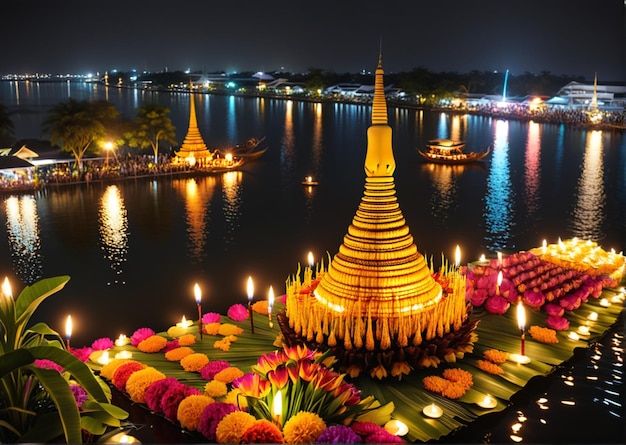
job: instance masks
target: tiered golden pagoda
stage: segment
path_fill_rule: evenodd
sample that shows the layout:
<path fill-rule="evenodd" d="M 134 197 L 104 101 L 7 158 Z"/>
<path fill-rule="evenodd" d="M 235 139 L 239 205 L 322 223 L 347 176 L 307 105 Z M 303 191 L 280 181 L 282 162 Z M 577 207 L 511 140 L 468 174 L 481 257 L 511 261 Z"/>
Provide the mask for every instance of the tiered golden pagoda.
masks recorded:
<path fill-rule="evenodd" d="M 176 153 L 176 157 L 192 166 L 197 163 L 202 165 L 213 159 L 213 154 L 207 147 L 198 128 L 195 106 L 195 98 L 191 83 L 190 86 L 190 110 L 189 125 L 187 133 L 182 145 Z"/>
<path fill-rule="evenodd" d="M 392 144 L 392 130 L 387 121 L 387 108 L 384 91 L 382 62 L 379 58 L 376 75 L 371 124 L 368 130 L 368 143 L 365 161 L 365 190 L 359 206 L 342 244 L 326 270 L 318 270 L 316 278 L 308 267 L 301 282 L 299 275 L 288 280 L 286 310 L 279 320 L 285 342 L 289 344 L 303 343 L 310 347 L 323 349 L 332 348 L 342 368 L 354 375 L 363 370 L 380 379 L 390 373 L 397 376 L 408 373 L 411 368 L 435 366 L 442 360 L 453 361 L 472 348 L 472 333 L 477 323 L 469 321 L 468 307 L 465 301 L 465 277 L 454 268 L 445 268 L 439 282 L 433 278 L 433 272 L 418 250 L 397 202 L 393 175 L 395 167 Z"/>

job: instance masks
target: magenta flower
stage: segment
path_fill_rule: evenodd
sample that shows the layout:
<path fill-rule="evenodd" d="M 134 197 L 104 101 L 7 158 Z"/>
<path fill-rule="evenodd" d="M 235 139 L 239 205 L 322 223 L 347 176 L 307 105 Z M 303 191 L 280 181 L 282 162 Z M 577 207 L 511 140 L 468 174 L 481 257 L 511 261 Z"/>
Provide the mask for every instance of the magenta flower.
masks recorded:
<path fill-rule="evenodd" d="M 574 310 L 581 306 L 581 298 L 574 293 L 569 293 L 571 294 L 566 295 L 558 300 L 559 304 L 566 310 Z"/>
<path fill-rule="evenodd" d="M 135 331 L 131 337 L 131 344 L 136 347 L 142 341 L 154 335 L 155 335 L 155 333 L 152 329 L 144 327 L 145 328 L 140 328 Z"/>
<path fill-rule="evenodd" d="M 198 431 L 206 438 L 208 442 L 215 443 L 216 439 L 216 430 L 219 423 L 226 415 L 240 409 L 235 405 L 230 403 L 218 402 L 214 402 L 205 407 L 201 415 L 198 425 Z"/>
<path fill-rule="evenodd" d="M 379 431 L 365 438 L 365 443 L 376 444 L 404 443 L 402 438 L 394 435 L 390 433 L 383 428 Z"/>
<path fill-rule="evenodd" d="M 491 313 L 500 315 L 506 313 L 510 305 L 508 300 L 501 296 L 492 296 L 486 299 L 485 308 Z"/>
<path fill-rule="evenodd" d="M 569 321 L 565 318 L 563 317 L 551 316 L 547 318 L 546 322 L 547 326 L 553 329 L 563 331 L 563 330 L 567 330 L 569 327 Z"/>
<path fill-rule="evenodd" d="M 239 321 L 239 322 L 243 321 L 247 319 L 249 315 L 248 309 L 242 304 L 237 303 L 232 305 L 227 312 L 228 317 L 235 321 Z"/>
<path fill-rule="evenodd" d="M 52 361 L 48 359 L 36 359 L 34 362 L 35 366 L 42 369 L 50 369 L 57 370 L 60 374 L 64 371 L 63 367 Z"/>
<path fill-rule="evenodd" d="M 351 427 L 358 435 L 362 437 L 366 437 L 371 435 L 379 431 L 383 427 L 373 422 L 365 421 L 357 421 L 352 424 Z"/>
<path fill-rule="evenodd" d="M 81 361 L 85 363 L 88 361 L 90 356 L 93 351 L 92 348 L 88 347 L 85 347 L 81 348 L 73 348 L 69 351 Z"/>
<path fill-rule="evenodd" d="M 564 308 L 559 304 L 553 303 L 548 303 L 543 306 L 543 307 L 546 313 L 550 316 L 560 317 L 563 316 L 564 312 Z"/>
<path fill-rule="evenodd" d="M 203 379 L 208 381 L 213 380 L 216 374 L 225 369 L 231 366 L 229 362 L 222 360 L 215 360 L 211 361 L 207 364 L 200 370 L 200 374 Z"/>
<path fill-rule="evenodd" d="M 198 395 L 202 394 L 201 390 L 182 384 L 171 386 L 163 395 L 161 401 L 161 405 L 164 416 L 169 420 L 173 422 L 177 420 L 177 413 L 178 407 L 181 401 L 190 395 Z"/>
<path fill-rule="evenodd" d="M 114 346 L 114 342 L 109 338 L 99 338 L 93 342 L 91 347 L 95 351 L 100 351 L 107 350 L 113 347 Z"/>
<path fill-rule="evenodd" d="M 203 315 L 202 319 L 202 323 L 206 325 L 207 324 L 216 323 L 221 321 L 221 314 L 215 312 L 211 312 Z"/>
<path fill-rule="evenodd" d="M 165 353 L 173 349 L 175 349 L 179 347 L 179 343 L 178 339 L 175 339 L 168 341 L 162 351 L 160 352 Z"/>
<path fill-rule="evenodd" d="M 470 300 L 472 305 L 477 307 L 483 305 L 485 301 L 487 298 L 487 293 L 486 289 L 477 289 L 471 294 L 471 298 Z"/>
<path fill-rule="evenodd" d="M 81 408 L 84 402 L 88 400 L 88 396 L 87 393 L 83 387 L 79 385 L 70 384 L 70 388 L 73 394 L 79 409 Z"/>
<path fill-rule="evenodd" d="M 526 290 L 523 295 L 522 299 L 526 305 L 534 309 L 540 309 L 545 302 L 545 298 L 542 292 L 530 290 Z"/>
<path fill-rule="evenodd" d="M 156 381 L 150 384 L 146 390 L 144 395 L 146 404 L 150 410 L 158 414 L 162 413 L 161 401 L 166 391 L 171 387 L 175 385 L 183 385 L 175 377 L 168 377 L 167 378 Z"/>
<path fill-rule="evenodd" d="M 349 427 L 345 425 L 333 425 L 326 428 L 318 437 L 315 442 L 320 443 L 348 444 L 353 443 L 361 443 L 363 442 L 362 438 Z"/>

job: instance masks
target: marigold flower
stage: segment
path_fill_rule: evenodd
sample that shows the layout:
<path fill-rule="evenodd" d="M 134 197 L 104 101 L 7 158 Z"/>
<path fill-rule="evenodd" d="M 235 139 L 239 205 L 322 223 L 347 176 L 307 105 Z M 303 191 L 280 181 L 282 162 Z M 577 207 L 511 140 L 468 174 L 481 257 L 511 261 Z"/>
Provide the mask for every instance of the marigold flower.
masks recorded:
<path fill-rule="evenodd" d="M 193 387 L 181 383 L 173 385 L 164 393 L 161 402 L 162 411 L 164 415 L 168 420 L 173 421 L 177 420 L 177 415 L 178 407 L 182 400 L 191 395 L 202 395 L 201 391 Z"/>
<path fill-rule="evenodd" d="M 246 430 L 254 424 L 256 420 L 252 415 L 243 411 L 233 411 L 222 418 L 216 429 L 216 439 L 218 443 L 240 443 L 242 437 Z"/>
<path fill-rule="evenodd" d="M 427 376 L 422 379 L 423 386 L 426 390 L 435 393 L 442 394 L 445 388 L 450 382 L 445 379 L 438 376 Z"/>
<path fill-rule="evenodd" d="M 473 384 L 472 374 L 469 372 L 459 368 L 451 368 L 444 370 L 443 375 L 444 378 L 453 382 L 458 383 L 466 389 L 470 389 Z"/>
<path fill-rule="evenodd" d="M 131 343 L 133 346 L 137 346 L 141 341 L 153 335 L 155 335 L 155 333 L 152 329 L 148 328 L 139 328 L 132 334 L 131 339 Z"/>
<path fill-rule="evenodd" d="M 209 335 L 218 335 L 221 324 L 220 322 L 214 322 L 212 323 L 208 323 L 204 325 L 204 331 Z"/>
<path fill-rule="evenodd" d="M 220 326 L 218 333 L 223 336 L 238 335 L 244 332 L 245 331 L 241 328 L 237 326 L 230 323 L 225 323 Z"/>
<path fill-rule="evenodd" d="M 200 372 L 201 376 L 204 380 L 213 380 L 216 374 L 220 371 L 229 367 L 230 367 L 230 363 L 224 360 L 212 360 L 208 364 L 204 366 Z"/>
<path fill-rule="evenodd" d="M 484 350 L 484 357 L 485 359 L 498 364 L 505 363 L 507 359 L 509 354 L 507 352 L 501 351 L 494 349 Z"/>
<path fill-rule="evenodd" d="M 177 339 L 178 341 L 178 345 L 181 346 L 189 346 L 195 343 L 196 341 L 196 336 L 193 334 L 185 334 L 183 335 Z"/>
<path fill-rule="evenodd" d="M 96 340 L 92 343 L 91 348 L 98 351 L 105 350 L 112 348 L 114 346 L 114 342 L 109 338 L 104 337 L 106 338 L 100 338 Z"/>
<path fill-rule="evenodd" d="M 236 379 L 244 375 L 243 371 L 236 367 L 230 367 L 224 369 L 220 371 L 214 376 L 214 380 L 222 381 L 222 382 L 227 384 L 232 382 Z"/>
<path fill-rule="evenodd" d="M 318 414 L 304 411 L 301 411 L 286 421 L 283 427 L 283 435 L 286 443 L 300 444 L 305 443 L 312 443 L 316 441 L 320 434 L 326 429 L 326 425 L 323 419 Z"/>
<path fill-rule="evenodd" d="M 129 395 L 132 401 L 139 403 L 145 403 L 145 393 L 147 389 L 153 382 L 167 378 L 164 374 L 152 367 L 147 367 L 137 371 L 130 375 L 126 383 L 126 391 Z"/>
<path fill-rule="evenodd" d="M 216 341 L 214 343 L 213 347 L 217 349 L 219 349 L 223 351 L 229 351 L 230 349 L 231 342 L 228 338 L 224 338 L 224 339 Z"/>
<path fill-rule="evenodd" d="M 208 405 L 203 411 L 197 426 L 197 430 L 210 442 L 216 442 L 216 430 L 219 423 L 227 414 L 235 411 L 239 411 L 239 409 L 234 403 L 215 402 Z"/>
<path fill-rule="evenodd" d="M 171 387 L 175 385 L 183 385 L 175 377 L 167 377 L 166 378 L 152 382 L 145 391 L 144 396 L 145 402 L 150 410 L 156 413 L 162 413 L 161 400 L 166 391 Z"/>
<path fill-rule="evenodd" d="M 444 389 L 441 395 L 447 398 L 452 399 L 457 399 L 463 396 L 467 391 L 467 390 L 462 384 L 454 382 L 450 382 Z"/>
<path fill-rule="evenodd" d="M 491 374 L 498 375 L 503 374 L 504 372 L 503 368 L 502 368 L 498 365 L 492 362 L 485 360 L 478 360 L 477 363 L 479 368 L 484 371 Z"/>
<path fill-rule="evenodd" d="M 284 442 L 282 434 L 277 425 L 265 419 L 261 419 L 255 421 L 244 433 L 241 439 L 241 443 L 279 444 Z"/>
<path fill-rule="evenodd" d="M 231 389 L 226 396 L 224 402 L 235 405 L 241 409 L 246 409 L 248 406 L 247 399 L 240 389 Z"/>
<path fill-rule="evenodd" d="M 203 395 L 190 395 L 182 400 L 178 406 L 177 413 L 177 419 L 182 427 L 190 431 L 196 431 L 203 411 L 208 405 L 214 403 L 214 401 L 211 397 Z"/>
<path fill-rule="evenodd" d="M 252 306 L 252 310 L 256 313 L 264 315 L 268 315 L 268 301 L 266 300 L 262 300 L 255 302 Z"/>
<path fill-rule="evenodd" d="M 142 369 L 146 368 L 146 365 L 133 360 L 132 360 L 120 365 L 115 371 L 112 378 L 112 382 L 116 387 L 118 389 L 123 392 L 125 389 L 126 383 L 131 374 Z"/>
<path fill-rule="evenodd" d="M 188 372 L 200 372 L 205 365 L 209 363 L 209 359 L 207 355 L 203 353 L 193 353 L 186 356 L 179 361 L 184 370 Z"/>
<path fill-rule="evenodd" d="M 111 381 L 113 377 L 114 373 L 119 366 L 132 360 L 129 359 L 113 359 L 108 363 L 101 368 L 100 372 L 100 376 L 105 379 Z"/>
<path fill-rule="evenodd" d="M 213 398 L 217 398 L 225 396 L 227 394 L 228 390 L 226 383 L 222 382 L 218 380 L 212 380 L 207 383 L 204 388 L 205 394 Z"/>
<path fill-rule="evenodd" d="M 228 317 L 235 321 L 239 322 L 243 321 L 247 319 L 249 315 L 248 310 L 243 304 L 238 303 L 233 305 L 228 309 L 227 313 Z"/>
<path fill-rule="evenodd" d="M 556 331 L 552 329 L 548 328 L 544 328 L 539 326 L 534 325 L 529 328 L 529 333 L 532 338 L 542 343 L 549 344 L 553 344 L 558 343 L 558 339 L 556 335 Z"/>
<path fill-rule="evenodd" d="M 169 351 L 165 353 L 166 360 L 171 361 L 180 361 L 185 357 L 195 352 L 189 347 L 179 347 Z"/>
<path fill-rule="evenodd" d="M 153 335 L 141 341 L 136 347 L 141 351 L 147 353 L 155 353 L 161 351 L 165 347 L 167 343 L 167 339 L 158 335 Z"/>

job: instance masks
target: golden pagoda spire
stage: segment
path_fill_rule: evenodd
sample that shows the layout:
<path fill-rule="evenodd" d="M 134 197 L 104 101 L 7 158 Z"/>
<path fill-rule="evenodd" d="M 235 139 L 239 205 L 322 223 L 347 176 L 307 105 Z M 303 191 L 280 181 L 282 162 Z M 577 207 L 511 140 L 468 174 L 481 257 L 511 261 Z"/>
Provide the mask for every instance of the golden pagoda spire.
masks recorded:
<path fill-rule="evenodd" d="M 179 157 L 200 159 L 205 158 L 211 158 L 212 156 L 206 145 L 198 128 L 195 105 L 195 100 L 191 80 L 190 83 L 190 108 L 189 125 L 187 133 L 180 150 L 175 153 Z"/>
<path fill-rule="evenodd" d="M 593 94 L 591 104 L 591 109 L 593 109 L 593 110 L 597 109 L 598 104 L 597 103 L 597 73 L 595 73 L 594 78 Z"/>

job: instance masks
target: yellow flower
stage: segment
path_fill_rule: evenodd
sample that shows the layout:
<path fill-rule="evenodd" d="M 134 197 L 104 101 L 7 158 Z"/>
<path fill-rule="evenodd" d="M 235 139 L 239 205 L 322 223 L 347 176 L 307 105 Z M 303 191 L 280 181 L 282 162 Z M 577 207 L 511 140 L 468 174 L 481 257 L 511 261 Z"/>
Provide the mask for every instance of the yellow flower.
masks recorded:
<path fill-rule="evenodd" d="M 167 377 L 155 368 L 151 367 L 147 367 L 131 374 L 126 383 L 126 391 L 129 395 L 132 401 L 139 403 L 145 403 L 145 393 L 147 389 L 153 382 L 164 379 Z"/>
<path fill-rule="evenodd" d="M 266 315 L 268 314 L 268 301 L 266 300 L 256 301 L 252 306 L 252 310 L 257 313 L 259 314 Z"/>
<path fill-rule="evenodd" d="M 113 359 L 107 364 L 103 366 L 100 372 L 100 376 L 107 380 L 111 381 L 116 370 L 119 366 L 131 360 L 132 359 Z"/>
<path fill-rule="evenodd" d="M 489 361 L 483 360 L 478 360 L 477 363 L 479 368 L 482 370 L 491 374 L 498 375 L 503 374 L 504 372 L 503 368 L 502 368 L 498 365 Z"/>
<path fill-rule="evenodd" d="M 188 372 L 199 372 L 203 367 L 209 363 L 209 359 L 207 355 L 202 353 L 194 353 L 186 356 L 179 361 L 184 370 Z"/>
<path fill-rule="evenodd" d="M 147 353 L 154 353 L 158 352 L 164 348 L 167 343 L 167 339 L 158 335 L 153 335 L 141 341 L 136 347 L 141 351 Z"/>
<path fill-rule="evenodd" d="M 214 342 L 214 348 L 219 349 L 223 351 L 229 351 L 231 343 L 231 341 L 227 338 L 223 338 L 225 339 L 219 340 Z"/>
<path fill-rule="evenodd" d="M 206 333 L 210 335 L 217 335 L 219 331 L 221 324 L 220 322 L 213 322 L 215 323 L 211 323 L 204 325 L 205 334 Z"/>
<path fill-rule="evenodd" d="M 212 380 L 207 383 L 204 388 L 205 394 L 213 398 L 217 398 L 227 395 L 228 389 L 225 382 L 220 381 L 216 380 Z"/>
<path fill-rule="evenodd" d="M 326 429 L 326 425 L 323 419 L 318 414 L 304 411 L 301 411 L 286 421 L 283 427 L 283 435 L 286 443 L 298 444 L 309 443 L 314 443 L 322 432 Z"/>
<path fill-rule="evenodd" d="M 232 383 L 236 379 L 244 375 L 243 371 L 236 367 L 228 367 L 219 372 L 214 376 L 214 380 L 220 381 L 226 384 Z"/>
<path fill-rule="evenodd" d="M 394 363 L 391 371 L 391 375 L 394 377 L 398 377 L 399 380 L 401 380 L 402 376 L 407 374 L 408 376 L 411 371 L 411 369 L 407 362 L 398 362 Z"/>
<path fill-rule="evenodd" d="M 196 341 L 196 336 L 193 334 L 186 334 L 178 338 L 178 342 L 179 346 L 189 346 L 195 343 Z"/>
<path fill-rule="evenodd" d="M 229 391 L 224 400 L 225 403 L 229 403 L 233 404 L 237 406 L 242 410 L 247 408 L 247 399 L 243 393 L 238 389 L 233 389 Z"/>
<path fill-rule="evenodd" d="M 556 335 L 556 331 L 552 329 L 548 328 L 544 328 L 539 326 L 531 326 L 529 329 L 529 333 L 532 338 L 542 343 L 549 344 L 553 344 L 558 343 L 558 339 Z"/>
<path fill-rule="evenodd" d="M 245 331 L 241 328 L 233 324 L 227 323 L 225 323 L 220 326 L 218 333 L 221 335 L 225 336 L 234 335 L 238 335 L 244 332 Z"/>
<path fill-rule="evenodd" d="M 357 378 L 359 375 L 361 371 L 361 368 L 357 365 L 350 365 L 346 370 L 346 374 L 347 374 L 352 378 Z"/>
<path fill-rule="evenodd" d="M 214 403 L 214 401 L 211 397 L 204 395 L 190 395 L 183 399 L 180 403 L 177 410 L 177 419 L 180 423 L 182 427 L 190 431 L 196 431 L 198 426 L 199 421 L 203 411 L 209 404 Z"/>
<path fill-rule="evenodd" d="M 186 347 L 179 347 L 171 350 L 165 353 L 165 358 L 169 361 L 179 361 L 190 354 L 194 353 L 193 349 Z"/>
<path fill-rule="evenodd" d="M 369 375 L 373 378 L 375 377 L 381 380 L 386 377 L 387 377 L 387 371 L 383 365 L 378 365 L 378 366 L 371 370 Z"/>
<path fill-rule="evenodd" d="M 444 378 L 453 382 L 460 384 L 463 388 L 468 389 L 473 385 L 473 381 L 472 374 L 469 372 L 459 368 L 452 368 L 444 370 L 443 375 Z"/>
<path fill-rule="evenodd" d="M 246 430 L 254 424 L 256 420 L 255 417 L 250 414 L 243 411 L 235 411 L 226 415 L 219 423 L 216 430 L 216 438 L 218 443 L 233 443 L 235 444 L 240 443 L 242 437 Z"/>
<path fill-rule="evenodd" d="M 508 357 L 508 353 L 503 351 L 501 351 L 494 349 L 490 349 L 485 351 L 484 352 L 484 357 L 485 359 L 497 364 L 505 363 Z"/>

